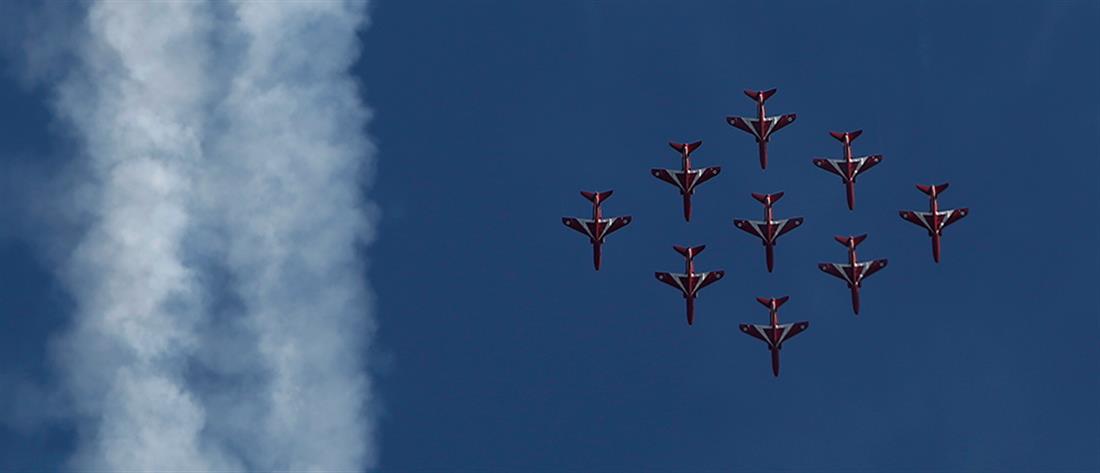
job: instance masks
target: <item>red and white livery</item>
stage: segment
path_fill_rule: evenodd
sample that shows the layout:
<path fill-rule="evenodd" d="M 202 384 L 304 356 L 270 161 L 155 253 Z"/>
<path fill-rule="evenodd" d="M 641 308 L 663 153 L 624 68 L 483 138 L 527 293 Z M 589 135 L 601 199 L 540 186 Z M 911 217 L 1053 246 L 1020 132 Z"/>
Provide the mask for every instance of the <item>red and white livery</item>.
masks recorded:
<path fill-rule="evenodd" d="M 598 272 L 601 265 L 601 248 L 606 237 L 610 234 L 628 225 L 632 220 L 632 216 L 611 217 L 603 218 L 601 204 L 611 196 L 613 191 L 609 190 L 604 192 L 593 192 L 581 191 L 581 194 L 593 204 L 593 215 L 591 219 L 587 219 L 571 217 L 562 217 L 562 223 L 570 228 L 588 236 L 593 248 L 593 260 L 595 268 Z"/>
<path fill-rule="evenodd" d="M 853 157 L 852 148 L 852 142 L 862 134 L 862 129 L 850 132 L 830 132 L 831 136 L 842 142 L 844 147 L 844 157 L 840 159 L 813 159 L 813 164 L 822 169 L 841 177 L 846 189 L 848 208 L 854 211 L 855 195 L 854 187 L 857 175 L 872 168 L 883 160 L 883 155 L 869 155 Z"/>
<path fill-rule="evenodd" d="M 768 117 L 765 110 L 765 101 L 777 92 L 775 88 L 765 91 L 744 90 L 744 94 L 754 100 L 757 105 L 757 117 L 744 117 L 730 116 L 726 118 L 728 124 L 753 135 L 758 143 L 760 164 L 762 169 L 766 169 L 767 163 L 767 145 L 773 133 L 794 122 L 797 114 L 787 114 Z"/>
<path fill-rule="evenodd" d="M 932 240 L 932 251 L 934 261 L 938 263 L 940 259 L 942 229 L 963 218 L 969 214 L 969 208 L 943 210 L 939 209 L 937 198 L 942 192 L 948 188 L 949 182 L 939 185 L 915 185 L 918 189 L 928 195 L 930 200 L 930 212 L 906 211 L 898 211 L 901 218 L 925 228 Z"/>
<path fill-rule="evenodd" d="M 819 263 L 820 270 L 845 281 L 850 289 L 853 309 L 857 316 L 860 310 L 860 300 L 859 293 L 863 280 L 887 266 L 888 260 L 883 259 L 861 262 L 857 261 L 856 248 L 868 235 L 864 234 L 857 236 L 838 236 L 834 237 L 836 241 L 848 248 L 848 264 L 834 263 Z"/>
<path fill-rule="evenodd" d="M 655 168 L 650 170 L 652 175 L 675 186 L 679 189 L 683 199 L 683 209 L 685 221 L 691 221 L 691 196 L 698 185 L 712 178 L 720 173 L 720 167 L 707 167 L 696 169 L 691 169 L 690 154 L 701 145 L 703 141 L 697 141 L 689 144 L 669 142 L 669 146 L 680 153 L 682 165 L 681 170 Z"/>
<path fill-rule="evenodd" d="M 790 299 L 787 295 L 777 299 L 773 298 L 769 299 L 759 297 L 755 299 L 770 310 L 770 323 L 766 325 L 740 324 L 740 330 L 744 333 L 766 342 L 771 353 L 772 369 L 774 377 L 779 377 L 780 359 L 779 354 L 784 342 L 804 331 L 808 328 L 809 323 L 805 321 L 783 324 L 779 324 L 778 309 Z"/>
<path fill-rule="evenodd" d="M 705 249 L 705 245 L 692 247 L 674 246 L 675 250 L 686 258 L 685 273 L 655 272 L 655 278 L 681 291 L 686 302 L 687 325 L 692 325 L 694 320 L 694 302 L 699 290 L 719 280 L 724 277 L 724 270 L 696 273 L 692 259 Z"/>
<path fill-rule="evenodd" d="M 772 194 L 766 194 L 752 193 L 752 197 L 764 204 L 764 221 L 734 219 L 734 223 L 736 227 L 761 239 L 766 251 L 766 264 L 768 272 L 772 272 L 774 264 L 774 247 L 778 237 L 802 225 L 804 219 L 799 217 L 777 220 L 773 219 L 773 204 L 783 196 L 783 192 Z"/>

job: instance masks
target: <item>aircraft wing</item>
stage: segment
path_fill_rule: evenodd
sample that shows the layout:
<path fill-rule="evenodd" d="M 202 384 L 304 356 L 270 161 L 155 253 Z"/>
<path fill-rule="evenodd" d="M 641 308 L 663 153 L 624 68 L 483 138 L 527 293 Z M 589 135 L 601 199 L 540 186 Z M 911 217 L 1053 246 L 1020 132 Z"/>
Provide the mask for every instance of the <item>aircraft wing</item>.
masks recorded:
<path fill-rule="evenodd" d="M 697 170 L 698 176 L 694 184 L 696 186 L 714 177 L 720 173 L 721 169 L 720 167 L 708 167 Z"/>
<path fill-rule="evenodd" d="M 765 119 L 771 122 L 767 135 L 768 137 L 775 132 L 794 122 L 796 118 L 796 114 L 786 114 L 778 116 L 768 117 Z"/>
<path fill-rule="evenodd" d="M 683 186 L 675 176 L 678 171 L 667 169 L 661 169 L 655 168 L 651 170 L 651 174 L 661 180 L 669 183 L 684 191 Z"/>
<path fill-rule="evenodd" d="M 862 268 L 860 279 L 864 279 L 872 275 L 887 266 L 888 260 L 886 259 L 879 259 L 872 261 L 861 263 Z"/>
<path fill-rule="evenodd" d="M 776 235 L 777 238 L 782 235 L 802 225 L 804 220 L 801 216 L 788 219 L 783 219 L 776 222 L 779 227 L 779 229 Z"/>
<path fill-rule="evenodd" d="M 807 329 L 809 325 L 807 321 L 802 321 L 800 322 L 780 325 L 780 329 L 785 330 L 780 339 L 779 345 L 792 338 Z"/>
<path fill-rule="evenodd" d="M 849 278 L 848 273 L 851 266 L 846 264 L 832 263 L 819 263 L 818 267 L 822 271 L 833 276 L 841 279 L 845 281 L 850 285 L 854 282 Z"/>
<path fill-rule="evenodd" d="M 956 209 L 948 210 L 949 214 L 945 220 L 944 219 L 943 227 L 947 227 L 947 226 L 952 224 L 963 218 L 969 214 L 969 208 L 962 208 Z"/>
<path fill-rule="evenodd" d="M 731 116 L 727 118 L 728 124 L 749 133 L 754 135 L 758 141 L 761 139 L 756 129 L 750 123 L 756 120 L 748 117 L 741 117 Z"/>
<path fill-rule="evenodd" d="M 844 173 L 835 165 L 833 160 L 823 159 L 818 158 L 812 160 L 813 164 L 818 167 L 831 173 L 835 174 L 839 176 L 844 177 Z"/>
<path fill-rule="evenodd" d="M 932 231 L 931 226 L 925 216 L 931 214 L 922 212 L 905 211 L 899 211 L 899 215 L 904 219 L 927 230 Z"/>
<path fill-rule="evenodd" d="M 707 272 L 699 274 L 700 282 L 696 288 L 696 292 L 701 289 L 719 280 L 724 277 L 724 271 L 720 270 L 717 271 Z"/>
<path fill-rule="evenodd" d="M 878 164 L 882 161 L 883 157 L 880 155 L 870 155 L 853 159 L 859 163 L 856 169 L 856 174 L 861 173 L 866 171 Z"/>
<path fill-rule="evenodd" d="M 689 291 L 682 285 L 682 278 L 686 278 L 687 274 L 682 274 L 662 272 L 655 272 L 655 278 L 679 290 L 686 295 Z"/>
<path fill-rule="evenodd" d="M 784 342 L 794 337 L 808 328 L 808 322 L 803 321 L 795 323 L 782 324 L 774 328 L 769 325 L 740 324 L 739 327 L 742 332 L 766 342 L 770 346 L 781 347 Z M 774 345 L 772 339 L 779 340 Z"/>
<path fill-rule="evenodd" d="M 588 223 L 592 223 L 594 221 L 587 219 L 582 219 L 571 217 L 562 217 L 562 223 L 568 227 L 585 235 L 594 240 L 596 239 L 590 231 Z"/>
<path fill-rule="evenodd" d="M 764 221 L 756 221 L 736 219 L 734 221 L 734 226 L 761 239 L 766 239 L 763 233 L 760 229 L 760 225 L 764 225 Z"/>
<path fill-rule="evenodd" d="M 606 229 L 600 239 L 628 225 L 632 220 L 632 216 L 623 216 L 619 217 L 613 217 L 603 220 L 608 223 Z"/>
<path fill-rule="evenodd" d="M 768 339 L 765 334 L 764 330 L 771 327 L 767 325 L 740 324 L 739 326 L 741 331 L 746 334 L 758 339 L 764 341 L 770 345 L 770 341 Z"/>

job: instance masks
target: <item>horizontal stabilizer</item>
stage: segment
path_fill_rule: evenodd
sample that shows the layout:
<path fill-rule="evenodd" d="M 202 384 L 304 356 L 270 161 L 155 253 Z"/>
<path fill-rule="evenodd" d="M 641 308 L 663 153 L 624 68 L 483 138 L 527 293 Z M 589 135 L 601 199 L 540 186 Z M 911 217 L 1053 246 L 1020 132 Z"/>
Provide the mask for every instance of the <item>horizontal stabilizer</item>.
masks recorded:
<path fill-rule="evenodd" d="M 932 196 L 937 196 L 947 189 L 949 187 L 949 183 L 945 182 L 945 183 L 938 185 L 932 185 L 932 186 L 917 184 L 916 187 L 921 191 L 927 195 Z"/>
<path fill-rule="evenodd" d="M 691 143 L 683 144 L 685 143 L 678 143 L 669 141 L 669 146 L 682 154 L 689 154 L 702 145 L 702 141 L 698 141 Z"/>
<path fill-rule="evenodd" d="M 862 241 L 866 239 L 867 234 L 864 234 L 856 236 L 836 236 L 834 237 L 836 241 L 845 246 L 849 246 L 850 243 L 852 247 L 858 246 Z"/>
<path fill-rule="evenodd" d="M 765 91 L 744 90 L 744 94 L 749 97 L 759 102 L 764 102 L 769 98 L 776 93 L 777 89 L 773 88 Z"/>
<path fill-rule="evenodd" d="M 767 205 L 773 204 L 783 197 L 784 192 L 777 192 L 779 193 L 769 194 L 752 193 L 752 197 L 764 204 Z"/>
<path fill-rule="evenodd" d="M 581 191 L 582 196 L 583 196 L 590 201 L 595 204 L 599 204 L 606 200 L 613 194 L 613 190 L 609 190 L 602 192 L 595 192 Z"/>
<path fill-rule="evenodd" d="M 777 299 L 773 298 L 769 298 L 757 297 L 756 300 L 763 305 L 771 310 L 773 301 L 775 304 L 775 309 L 777 309 L 789 300 L 789 296 L 784 296 Z"/>
<path fill-rule="evenodd" d="M 701 245 L 693 247 L 687 247 L 676 245 L 673 248 L 679 253 L 684 256 L 688 258 L 692 258 L 700 253 L 705 249 L 706 245 Z"/>
<path fill-rule="evenodd" d="M 846 143 L 850 143 L 862 134 L 862 130 L 857 130 L 849 132 L 830 132 L 831 136 L 840 141 Z"/>

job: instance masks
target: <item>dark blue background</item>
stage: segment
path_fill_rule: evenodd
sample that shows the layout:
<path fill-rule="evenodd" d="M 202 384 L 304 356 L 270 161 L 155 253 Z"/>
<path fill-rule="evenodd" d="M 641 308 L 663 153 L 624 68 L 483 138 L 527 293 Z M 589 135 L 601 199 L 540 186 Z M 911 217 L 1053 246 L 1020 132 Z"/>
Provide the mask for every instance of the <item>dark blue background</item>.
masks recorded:
<path fill-rule="evenodd" d="M 381 471 L 729 470 L 832 471 L 1090 471 L 1100 469 L 1100 355 L 1097 287 L 1100 148 L 1100 6 L 1091 2 L 890 2 L 415 2 L 385 1 L 374 5 L 359 66 L 366 101 L 376 114 L 369 131 L 380 147 L 376 182 L 368 193 L 381 207 L 380 236 L 369 252 L 369 281 L 378 295 L 378 391 L 382 399 Z M 49 270 L 27 252 L 29 234 L 5 234 L 0 357 L 34 361 L 68 309 Z M 685 326 L 680 295 L 653 279 L 652 271 L 682 269 L 671 244 L 704 244 L 700 269 L 725 268 L 729 277 L 702 292 L 695 327 Z M 694 222 L 683 223 L 677 191 L 647 174 L 650 167 L 676 167 L 678 158 L 665 142 L 705 140 L 694 162 L 724 167 L 721 175 L 698 189 Z M 607 239 L 603 271 L 593 273 L 587 241 L 559 223 L 562 215 L 586 216 L 590 208 L 577 191 L 616 189 L 605 212 L 635 216 L 633 225 Z M 817 271 L 817 261 L 844 261 L 832 234 L 871 234 L 859 248 L 862 259 L 889 257 L 891 265 L 865 283 L 862 316 L 853 317 L 844 284 Z M 752 137 L 725 124 L 725 115 L 754 113 L 742 88 L 779 88 L 768 104 L 770 113 L 799 113 L 798 121 L 774 136 L 768 171 L 759 170 Z M 933 265 L 926 233 L 897 217 L 897 209 L 925 209 L 928 201 L 912 184 L 952 182 L 940 203 L 947 208 L 969 206 L 973 214 L 946 231 L 943 263 Z M 748 193 L 783 191 L 776 216 L 806 216 L 806 225 L 780 240 L 775 274 L 766 274 L 760 242 L 732 227 L 731 218 L 760 218 L 761 207 Z M 885 154 L 885 161 L 858 180 L 856 212 L 847 211 L 840 179 L 809 164 L 814 156 L 838 156 L 842 148 L 826 132 L 864 128 L 855 152 Z M 767 312 L 753 297 L 791 295 L 780 315 L 784 321 L 809 320 L 811 329 L 784 347 L 782 377 L 772 378 L 765 344 L 738 333 L 737 323 L 765 323 Z M 34 459 L 68 448 L 63 423 L 35 430 L 0 429 L 8 465 L 38 465 Z M 27 158 L 21 147 L 53 149 L 44 143 L 21 144 L 9 125 L 0 140 L 5 161 Z M 7 84 L 4 99 L 46 108 L 45 99 Z M 44 141 L 49 112 L 34 112 L 26 135 Z M 27 361 L 23 377 L 48 379 L 45 363 Z M 0 118 L 11 125 L 26 119 L 5 105 Z M 47 439 L 46 446 L 28 446 L 31 434 Z"/>

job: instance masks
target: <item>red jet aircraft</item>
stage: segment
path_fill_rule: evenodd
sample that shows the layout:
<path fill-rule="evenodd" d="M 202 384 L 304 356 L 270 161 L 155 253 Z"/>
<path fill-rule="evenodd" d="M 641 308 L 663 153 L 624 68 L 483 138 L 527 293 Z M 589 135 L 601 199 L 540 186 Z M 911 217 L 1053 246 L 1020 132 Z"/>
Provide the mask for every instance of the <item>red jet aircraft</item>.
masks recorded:
<path fill-rule="evenodd" d="M 724 270 L 719 270 L 708 272 L 696 273 L 694 269 L 693 258 L 705 249 L 705 245 L 688 248 L 681 246 L 672 247 L 686 258 L 686 273 L 682 274 L 677 273 L 655 272 L 655 278 L 681 291 L 686 301 L 687 321 L 690 326 L 694 322 L 694 301 L 699 290 L 715 282 L 724 277 Z"/>
<path fill-rule="evenodd" d="M 600 204 L 612 195 L 613 190 L 603 192 L 593 192 L 581 191 L 581 194 L 593 204 L 593 219 L 585 219 L 570 217 L 562 217 L 562 223 L 570 228 L 588 236 L 593 247 L 593 258 L 595 269 L 599 271 L 601 264 L 601 247 L 606 236 L 631 223 L 633 217 L 629 216 L 603 218 Z"/>
<path fill-rule="evenodd" d="M 807 321 L 784 324 L 779 324 L 778 309 L 790 299 L 788 295 L 777 299 L 773 298 L 769 299 L 759 297 L 755 299 L 770 310 L 770 324 L 762 325 L 740 324 L 740 331 L 766 342 L 771 353 L 773 375 L 778 378 L 780 363 L 779 353 L 782 347 L 783 342 L 792 338 L 807 329 L 809 325 Z"/>
<path fill-rule="evenodd" d="M 777 238 L 804 223 L 802 217 L 778 220 L 773 219 L 772 205 L 785 194 L 781 192 L 773 194 L 763 194 L 753 193 L 752 196 L 763 204 L 765 209 L 763 221 L 756 221 L 735 219 L 733 225 L 761 239 L 766 250 L 766 263 L 768 271 L 772 273 L 774 260 L 773 251 Z"/>
<path fill-rule="evenodd" d="M 959 220 L 968 215 L 970 209 L 964 208 L 939 211 L 937 197 L 948 188 L 949 182 L 939 185 L 916 185 L 918 189 L 928 195 L 930 199 L 930 212 L 904 211 L 898 212 L 902 218 L 926 229 L 932 240 L 932 249 L 934 261 L 938 263 L 940 259 L 940 251 L 942 231 L 945 227 Z"/>
<path fill-rule="evenodd" d="M 819 269 L 829 274 L 844 280 L 851 290 L 852 304 L 855 315 L 859 314 L 860 307 L 859 290 L 864 279 L 887 266 L 888 259 L 881 259 L 863 262 L 857 261 L 856 248 L 868 235 L 864 234 L 857 236 L 838 236 L 834 237 L 836 241 L 847 247 L 849 259 L 848 264 L 832 263 L 819 263 Z"/>
<path fill-rule="evenodd" d="M 882 161 L 884 156 L 878 155 L 871 155 L 856 157 L 852 156 L 851 143 L 862 134 L 862 129 L 850 132 L 830 132 L 831 136 L 842 142 L 844 147 L 844 159 L 813 159 L 813 164 L 824 170 L 840 176 L 846 187 L 848 208 L 854 210 L 855 195 L 854 188 L 857 175 L 868 170 Z"/>
<path fill-rule="evenodd" d="M 691 198 L 696 186 L 712 178 L 720 173 L 720 167 L 707 167 L 691 170 L 690 154 L 701 145 L 703 141 L 698 141 L 688 144 L 669 142 L 669 146 L 681 154 L 682 167 L 680 171 L 669 169 L 651 169 L 652 175 L 662 180 L 678 187 L 683 197 L 683 207 L 685 220 L 690 222 L 691 214 Z"/>
<path fill-rule="evenodd" d="M 790 114 L 768 117 L 765 111 L 765 101 L 777 92 L 775 88 L 765 91 L 744 90 L 744 94 L 753 99 L 757 104 L 757 118 L 730 116 L 726 118 L 728 124 L 751 134 L 755 137 L 759 147 L 759 156 L 761 168 L 766 170 L 767 162 L 767 143 L 774 132 L 794 122 L 797 114 Z"/>

